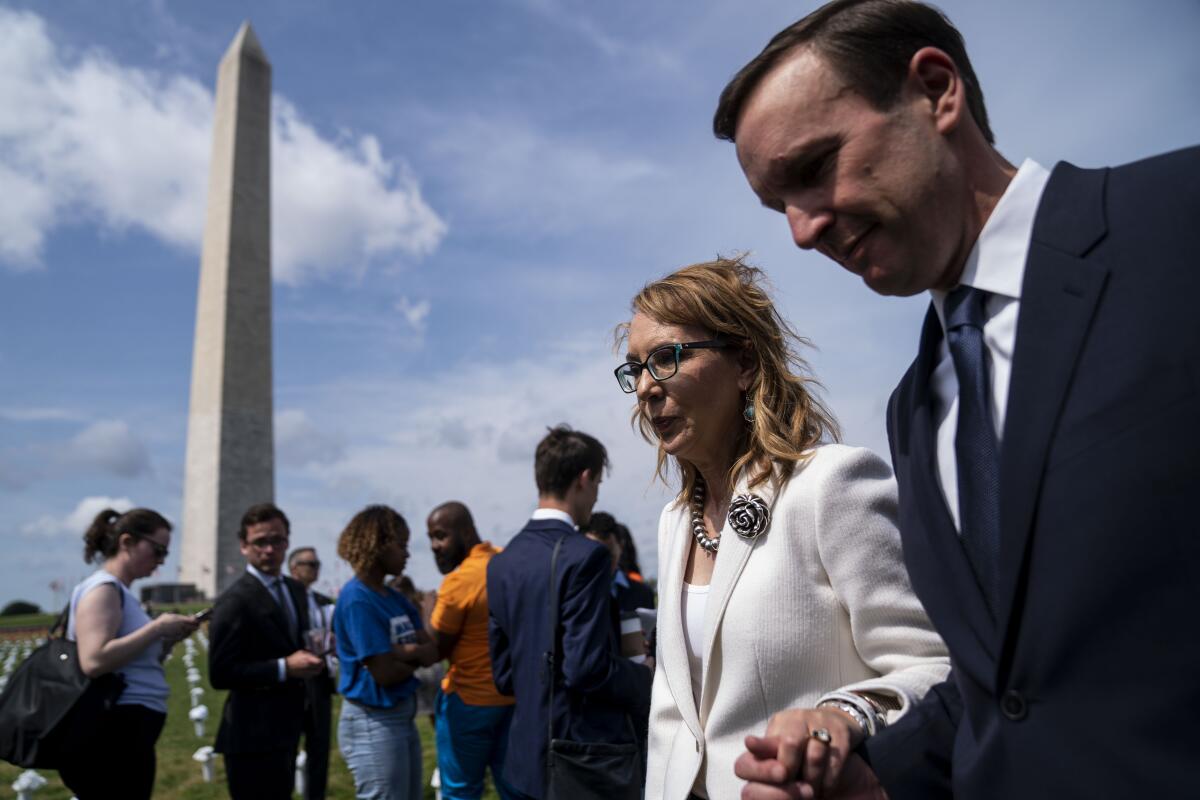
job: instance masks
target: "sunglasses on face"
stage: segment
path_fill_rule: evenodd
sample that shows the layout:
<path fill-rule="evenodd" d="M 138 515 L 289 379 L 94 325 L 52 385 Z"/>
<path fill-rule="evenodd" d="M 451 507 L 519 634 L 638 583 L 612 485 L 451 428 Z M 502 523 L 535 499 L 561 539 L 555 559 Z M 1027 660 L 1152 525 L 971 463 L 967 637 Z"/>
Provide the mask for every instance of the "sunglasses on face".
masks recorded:
<path fill-rule="evenodd" d="M 157 559 L 165 559 L 169 552 L 168 546 L 160 543 L 152 539 L 148 536 L 140 534 L 130 533 L 136 538 L 148 542 L 151 546 Z"/>

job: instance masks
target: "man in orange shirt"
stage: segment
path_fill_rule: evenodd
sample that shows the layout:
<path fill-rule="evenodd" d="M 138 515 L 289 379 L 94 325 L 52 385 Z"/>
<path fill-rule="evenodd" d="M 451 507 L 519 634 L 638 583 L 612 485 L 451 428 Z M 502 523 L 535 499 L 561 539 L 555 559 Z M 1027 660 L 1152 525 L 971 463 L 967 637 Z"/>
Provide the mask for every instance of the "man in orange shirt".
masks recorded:
<path fill-rule="evenodd" d="M 452 501 L 436 507 L 427 519 L 427 529 L 435 561 L 444 577 L 431 618 L 431 629 L 441 657 L 449 659 L 450 667 L 443 680 L 437 701 L 436 742 L 442 796 L 448 800 L 476 800 L 482 796 L 485 769 L 490 765 L 497 791 L 504 800 L 521 797 L 503 780 L 502 771 L 514 698 L 498 692 L 493 681 L 488 645 L 488 612 L 486 578 L 488 561 L 500 550 L 479 539 L 471 514 L 463 503 Z"/>

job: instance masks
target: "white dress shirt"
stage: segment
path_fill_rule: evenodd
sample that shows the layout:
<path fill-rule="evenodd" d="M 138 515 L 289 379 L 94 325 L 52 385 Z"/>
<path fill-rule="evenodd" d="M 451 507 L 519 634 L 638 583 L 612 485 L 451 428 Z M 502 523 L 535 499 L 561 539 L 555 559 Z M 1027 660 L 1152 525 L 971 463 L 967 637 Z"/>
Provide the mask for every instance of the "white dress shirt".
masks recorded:
<path fill-rule="evenodd" d="M 552 519 L 562 521 L 577 529 L 578 527 L 572 517 L 564 511 L 558 509 L 548 508 L 536 508 L 531 516 L 531 520 L 543 520 Z"/>
<path fill-rule="evenodd" d="M 986 321 L 983 332 L 989 363 L 992 417 L 999 443 L 1003 437 L 1006 405 L 1016 336 L 1022 283 L 1035 217 L 1042 193 L 1050 177 L 1049 170 L 1027 158 L 1010 183 L 986 222 L 966 261 L 960 283 L 989 292 L 985 307 Z M 933 397 L 936 429 L 938 477 L 945 501 L 956 528 L 960 526 L 955 446 L 958 411 L 958 382 L 945 337 L 944 303 L 948 292 L 929 290 L 943 331 L 930 386 Z"/>

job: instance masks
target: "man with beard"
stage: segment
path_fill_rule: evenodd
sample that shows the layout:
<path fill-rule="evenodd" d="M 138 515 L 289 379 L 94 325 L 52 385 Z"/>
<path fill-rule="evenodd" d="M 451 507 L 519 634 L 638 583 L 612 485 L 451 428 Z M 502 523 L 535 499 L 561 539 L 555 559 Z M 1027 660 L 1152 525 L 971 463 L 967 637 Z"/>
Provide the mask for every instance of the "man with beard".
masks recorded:
<path fill-rule="evenodd" d="M 427 528 L 433 554 L 440 572 L 446 576 L 438 592 L 430 623 L 440 656 L 451 663 L 437 698 L 436 740 L 442 796 L 449 799 L 482 797 L 484 772 L 490 764 L 495 785 L 502 798 L 516 797 L 503 779 L 502 768 L 515 698 L 500 694 L 493 683 L 488 644 L 487 562 L 499 551 L 488 542 L 481 541 L 468 508 L 461 502 L 450 501 L 435 508 L 428 517 Z"/>

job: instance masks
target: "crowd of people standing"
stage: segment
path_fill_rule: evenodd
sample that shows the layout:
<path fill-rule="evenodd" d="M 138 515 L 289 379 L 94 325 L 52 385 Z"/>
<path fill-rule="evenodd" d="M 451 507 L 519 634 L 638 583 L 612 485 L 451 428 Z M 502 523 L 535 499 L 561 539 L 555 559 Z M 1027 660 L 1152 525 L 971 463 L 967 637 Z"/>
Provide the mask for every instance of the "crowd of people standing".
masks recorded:
<path fill-rule="evenodd" d="M 1200 208 L 1200 150 L 1192 149 L 1109 171 L 1009 163 L 996 150 L 981 91 L 960 34 L 940 11 L 913 0 L 833 0 L 778 34 L 724 89 L 714 121 L 763 205 L 784 215 L 797 246 L 825 253 L 882 295 L 931 294 L 918 354 L 887 405 L 891 462 L 841 441 L 834 414 L 817 399 L 797 334 L 776 309 L 758 269 L 737 258 L 690 265 L 647 284 L 633 298 L 615 381 L 636 402 L 635 425 L 657 453 L 658 475 L 676 493 L 659 518 L 657 601 L 640 576 L 631 536 L 596 506 L 610 458 L 603 442 L 566 424 L 551 428 L 532 454 L 537 509 L 503 549 L 481 540 L 468 507 L 454 500 L 431 510 L 425 528 L 444 583 L 425 609 L 387 582 L 404 571 L 411 544 L 409 525 L 393 508 L 370 505 L 348 522 L 336 550 L 356 573 L 331 604 L 300 581 L 319 563 L 311 547 L 292 552 L 292 579 L 281 574 L 290 543 L 288 518 L 272 504 L 249 509 L 237 533 L 247 572 L 217 599 L 211 623 L 210 679 L 229 693 L 217 738 L 232 798 L 289 797 L 298 741 L 327 754 L 332 667 L 342 701 L 337 740 L 361 798 L 418 798 L 423 783 L 416 720 L 421 671 L 448 661 L 433 707 L 443 797 L 479 798 L 486 770 L 504 799 L 951 798 L 1182 796 L 1193 794 L 1197 645 L 1166 617 L 1194 599 L 1192 502 L 1200 470 L 1194 403 L 1200 334 L 1182 303 L 1196 293 L 1194 257 L 1181 236 Z M 70 631 L 88 675 L 120 670 L 128 684 L 89 757 L 100 765 L 121 741 L 122 797 L 149 797 L 165 700 L 161 655 L 197 625 L 190 617 L 143 615 L 127 589 L 166 557 L 171 526 L 156 512 L 102 513 L 84 538 L 104 566 L 72 593 Z M 104 796 L 83 768 L 62 775 L 81 800 Z"/>

